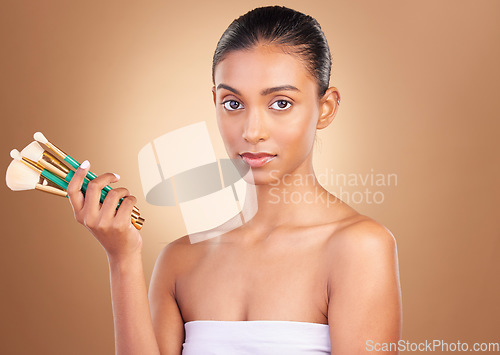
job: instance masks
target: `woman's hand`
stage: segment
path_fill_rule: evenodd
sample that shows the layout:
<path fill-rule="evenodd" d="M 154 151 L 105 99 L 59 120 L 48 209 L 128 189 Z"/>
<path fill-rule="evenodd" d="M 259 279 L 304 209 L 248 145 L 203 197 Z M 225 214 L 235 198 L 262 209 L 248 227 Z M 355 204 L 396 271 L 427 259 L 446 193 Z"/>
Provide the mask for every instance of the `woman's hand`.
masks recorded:
<path fill-rule="evenodd" d="M 119 181 L 119 176 L 111 173 L 105 173 L 90 181 L 87 186 L 86 195 L 82 193 L 81 189 L 84 178 L 89 170 L 90 164 L 85 160 L 77 170 L 69 183 L 67 188 L 68 196 L 74 212 L 75 219 L 82 224 L 91 232 L 104 248 L 109 258 L 125 258 L 136 253 L 140 253 L 142 248 L 142 239 L 139 232 L 131 223 L 131 215 L 133 207 L 137 200 L 136 197 L 132 196 L 126 188 L 114 188 L 108 192 L 104 202 L 100 205 L 100 199 L 101 189 L 111 183 Z M 116 210 L 119 200 L 125 196 L 118 210 Z"/>

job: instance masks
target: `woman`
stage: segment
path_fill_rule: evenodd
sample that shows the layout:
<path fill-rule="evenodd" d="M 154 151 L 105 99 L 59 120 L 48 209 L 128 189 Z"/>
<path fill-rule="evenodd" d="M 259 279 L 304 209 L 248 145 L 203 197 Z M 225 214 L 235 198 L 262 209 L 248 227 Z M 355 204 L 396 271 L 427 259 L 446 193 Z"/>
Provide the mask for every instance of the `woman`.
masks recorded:
<path fill-rule="evenodd" d="M 192 244 L 187 235 L 167 245 L 158 258 L 152 277 L 148 298 L 141 260 L 142 241 L 139 233 L 130 225 L 129 216 L 136 199 L 124 188 L 113 188 L 100 207 L 98 194 L 104 186 L 119 180 L 113 173 L 104 174 L 89 183 L 85 199 L 79 189 L 90 164 L 83 162 L 68 187 L 68 193 L 77 220 L 88 228 L 106 250 L 110 267 L 112 299 L 115 327 L 116 351 L 120 354 L 228 354 L 248 353 L 260 354 L 357 354 L 379 349 L 385 344 L 398 342 L 401 334 L 401 300 L 395 239 L 385 227 L 356 211 L 326 191 L 317 181 L 312 166 L 312 151 L 316 130 L 326 128 L 335 117 L 340 101 L 338 89 L 329 86 L 331 60 L 328 44 L 318 23 L 313 18 L 287 8 L 275 6 L 255 9 L 235 20 L 223 34 L 215 51 L 213 65 L 213 96 L 219 128 L 229 157 L 248 165 L 253 176 L 258 206 L 255 216 L 245 224 L 222 235 Z M 115 215 L 115 207 L 121 197 L 126 197 Z"/>

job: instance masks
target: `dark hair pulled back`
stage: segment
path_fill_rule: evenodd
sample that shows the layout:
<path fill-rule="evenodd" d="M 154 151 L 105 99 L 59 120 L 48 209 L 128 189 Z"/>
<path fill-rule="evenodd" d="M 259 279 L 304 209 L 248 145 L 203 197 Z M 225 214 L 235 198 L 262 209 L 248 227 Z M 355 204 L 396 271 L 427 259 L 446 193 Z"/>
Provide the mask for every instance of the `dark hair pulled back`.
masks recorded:
<path fill-rule="evenodd" d="M 222 35 L 218 43 L 213 57 L 212 74 L 212 79 L 215 84 L 215 69 L 218 63 L 222 61 L 228 53 L 238 50 L 251 49 L 260 44 L 278 45 L 285 53 L 294 54 L 302 61 L 310 74 L 318 83 L 320 97 L 324 95 L 329 86 L 331 66 L 331 55 L 326 38 L 319 24 L 313 17 L 283 6 L 268 6 L 256 8 L 239 17 L 232 22 Z"/>

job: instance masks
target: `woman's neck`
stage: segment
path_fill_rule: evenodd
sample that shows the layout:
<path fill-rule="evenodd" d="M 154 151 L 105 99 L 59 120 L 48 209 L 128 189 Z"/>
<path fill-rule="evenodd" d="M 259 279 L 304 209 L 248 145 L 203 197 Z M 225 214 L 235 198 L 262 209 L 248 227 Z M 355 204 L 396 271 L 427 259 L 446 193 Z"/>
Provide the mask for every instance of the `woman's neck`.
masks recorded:
<path fill-rule="evenodd" d="M 330 208 L 340 200 L 323 188 L 316 177 L 310 159 L 308 159 L 292 173 L 276 175 L 272 182 L 267 184 L 247 185 L 245 204 L 243 208 L 243 215 L 254 217 L 244 222 L 263 230 L 271 230 L 277 227 L 286 225 L 290 226 L 309 225 L 324 220 L 327 213 L 331 214 Z"/>

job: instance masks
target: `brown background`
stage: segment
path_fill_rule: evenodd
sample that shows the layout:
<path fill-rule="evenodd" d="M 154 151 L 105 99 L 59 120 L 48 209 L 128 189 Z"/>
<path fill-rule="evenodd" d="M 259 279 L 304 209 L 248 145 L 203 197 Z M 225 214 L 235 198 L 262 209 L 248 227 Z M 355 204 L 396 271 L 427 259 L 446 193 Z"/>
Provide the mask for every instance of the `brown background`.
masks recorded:
<path fill-rule="evenodd" d="M 404 307 L 404 339 L 413 342 L 437 339 L 448 341 L 500 341 L 499 228 L 500 167 L 499 159 L 500 1 L 326 1 L 314 0 L 279 2 L 319 19 L 333 52 L 332 84 L 340 88 L 342 102 L 339 114 L 332 125 L 320 133 L 314 164 L 318 172 L 328 169 L 347 174 L 394 173 L 398 175 L 397 186 L 382 187 L 385 198 L 382 204 L 355 203 L 351 206 L 385 224 L 397 237 Z M 145 271 L 148 282 L 157 255 L 165 244 L 186 233 L 178 207 L 154 207 L 145 202 L 138 173 L 137 152 L 147 143 L 165 132 L 206 119 L 218 158 L 226 154 L 217 129 L 211 95 L 211 57 L 221 33 L 233 19 L 253 8 L 271 4 L 259 1 L 177 2 L 67 1 L 2 1 L 0 13 L 1 57 L 0 61 L 2 138 L 0 164 L 3 174 L 9 163 L 9 151 L 29 144 L 35 131 L 42 130 L 49 139 L 80 161 L 90 159 L 94 173 L 117 172 L 122 176 L 121 183 L 135 194 L 146 222 L 143 230 Z M 1 252 L 1 354 L 113 354 L 113 329 L 106 256 L 97 241 L 74 220 L 68 200 L 33 191 L 12 192 L 3 183 L 0 188 L 3 226 Z"/>

